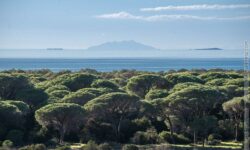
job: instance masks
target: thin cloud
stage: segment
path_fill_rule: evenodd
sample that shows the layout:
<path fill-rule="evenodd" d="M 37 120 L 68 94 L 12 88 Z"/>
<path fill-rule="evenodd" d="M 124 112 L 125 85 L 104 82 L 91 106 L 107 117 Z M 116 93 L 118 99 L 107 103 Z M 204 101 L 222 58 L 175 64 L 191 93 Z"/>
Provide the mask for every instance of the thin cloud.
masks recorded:
<path fill-rule="evenodd" d="M 182 14 L 184 15 L 160 15 L 144 16 L 140 16 L 131 14 L 123 11 L 123 12 L 114 13 L 108 14 L 104 14 L 96 16 L 96 18 L 105 19 L 112 19 L 129 20 L 138 20 L 151 22 L 156 21 L 162 21 L 179 20 L 249 20 L 250 18 L 250 16 L 245 16 L 227 17 L 216 17 L 202 16 L 188 15 Z"/>
<path fill-rule="evenodd" d="M 140 16 L 136 16 L 129 13 L 125 12 L 122 11 L 122 12 L 107 14 L 103 14 L 95 17 L 98 17 L 96 18 L 111 19 L 136 19 L 134 20 L 142 19 L 143 21 L 143 17 Z"/>
<path fill-rule="evenodd" d="M 215 4 L 213 5 L 204 4 L 200 5 L 194 5 L 178 6 L 171 6 L 173 5 L 159 7 L 147 8 L 142 8 L 139 10 L 144 11 L 159 11 L 176 10 L 213 10 L 230 9 L 243 9 L 250 8 L 250 4 L 241 4 L 227 5 L 223 5 Z"/>

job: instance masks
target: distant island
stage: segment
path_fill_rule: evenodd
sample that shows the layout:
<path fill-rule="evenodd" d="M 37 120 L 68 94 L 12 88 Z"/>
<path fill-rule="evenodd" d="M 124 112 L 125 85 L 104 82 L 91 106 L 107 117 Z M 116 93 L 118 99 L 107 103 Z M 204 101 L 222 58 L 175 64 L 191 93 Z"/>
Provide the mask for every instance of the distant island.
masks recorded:
<path fill-rule="evenodd" d="M 63 50 L 63 48 L 48 48 L 45 50 Z"/>
<path fill-rule="evenodd" d="M 224 50 L 220 48 L 201 48 L 199 49 L 192 49 L 195 50 Z"/>
<path fill-rule="evenodd" d="M 99 52 L 108 51 L 126 51 L 124 52 L 131 51 L 156 51 L 160 50 L 156 48 L 155 47 L 147 45 L 131 40 L 123 41 L 116 41 L 108 42 L 98 45 L 87 48 L 87 50 L 96 51 L 101 51 Z"/>

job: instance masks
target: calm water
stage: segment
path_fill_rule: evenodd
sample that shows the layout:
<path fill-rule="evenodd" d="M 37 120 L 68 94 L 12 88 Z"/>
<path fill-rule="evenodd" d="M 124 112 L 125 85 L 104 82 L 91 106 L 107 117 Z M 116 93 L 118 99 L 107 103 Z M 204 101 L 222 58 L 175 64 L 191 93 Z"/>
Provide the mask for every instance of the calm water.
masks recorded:
<path fill-rule="evenodd" d="M 17 69 L 29 70 L 44 69 L 50 69 L 55 72 L 68 69 L 69 70 L 76 71 L 81 69 L 88 68 L 95 69 L 99 71 L 109 71 L 125 69 L 133 69 L 145 71 L 166 71 L 170 69 L 183 69 L 181 68 L 190 69 L 199 69 L 203 68 L 208 69 L 217 68 L 228 69 L 232 69 L 236 70 L 243 69 L 243 60 L 238 58 L 225 58 L 221 59 L 215 58 L 214 59 L 210 58 L 204 59 L 205 58 L 199 59 L 192 59 L 188 58 L 184 59 L 176 58 L 178 59 L 166 58 L 167 59 L 159 58 L 151 59 L 147 58 L 143 59 L 138 59 L 0 59 L 0 70 Z"/>

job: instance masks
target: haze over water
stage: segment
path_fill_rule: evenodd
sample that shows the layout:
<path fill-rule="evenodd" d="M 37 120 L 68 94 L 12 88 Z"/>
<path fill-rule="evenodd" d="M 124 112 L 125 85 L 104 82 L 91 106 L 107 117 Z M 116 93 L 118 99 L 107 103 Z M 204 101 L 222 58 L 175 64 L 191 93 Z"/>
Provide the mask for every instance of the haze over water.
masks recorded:
<path fill-rule="evenodd" d="M 164 58 L 243 58 L 243 49 L 236 49 L 214 50 L 200 50 L 180 49 L 172 49 L 153 51 L 133 50 L 125 51 L 115 50 L 117 51 L 112 50 L 108 51 L 109 50 L 101 51 L 103 50 L 94 51 L 83 49 L 71 49 L 57 50 L 35 49 L 0 49 L 0 58 L 61 58 L 59 59 L 66 58 L 70 59 L 79 58 L 143 58 L 147 57 L 154 58 L 154 57 L 159 58 L 159 57 Z"/>

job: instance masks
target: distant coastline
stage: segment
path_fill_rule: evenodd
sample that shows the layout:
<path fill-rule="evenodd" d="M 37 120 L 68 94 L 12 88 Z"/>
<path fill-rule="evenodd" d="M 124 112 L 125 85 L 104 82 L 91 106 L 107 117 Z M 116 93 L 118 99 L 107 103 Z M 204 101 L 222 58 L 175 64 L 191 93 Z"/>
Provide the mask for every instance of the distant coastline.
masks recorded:
<path fill-rule="evenodd" d="M 191 49 L 194 50 L 224 50 L 220 48 L 200 48 L 198 49 Z"/>
<path fill-rule="evenodd" d="M 45 50 L 65 50 L 62 48 L 48 48 Z"/>

